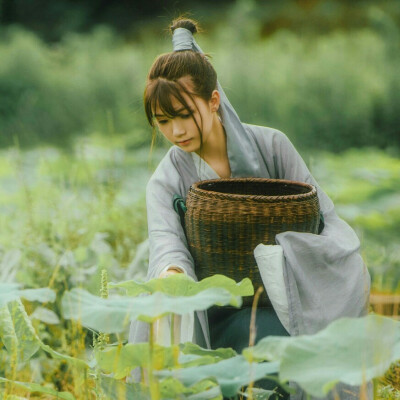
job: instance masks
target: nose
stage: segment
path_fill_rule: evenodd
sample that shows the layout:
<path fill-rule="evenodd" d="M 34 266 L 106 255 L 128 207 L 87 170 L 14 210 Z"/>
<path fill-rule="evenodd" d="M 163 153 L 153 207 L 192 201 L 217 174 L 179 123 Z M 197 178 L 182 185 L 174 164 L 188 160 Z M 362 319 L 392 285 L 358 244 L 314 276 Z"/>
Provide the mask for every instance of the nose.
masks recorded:
<path fill-rule="evenodd" d="M 173 118 L 175 119 L 172 119 L 173 130 L 173 134 L 175 137 L 179 137 L 185 134 L 185 129 L 182 123 L 182 122 L 177 119 Z"/>

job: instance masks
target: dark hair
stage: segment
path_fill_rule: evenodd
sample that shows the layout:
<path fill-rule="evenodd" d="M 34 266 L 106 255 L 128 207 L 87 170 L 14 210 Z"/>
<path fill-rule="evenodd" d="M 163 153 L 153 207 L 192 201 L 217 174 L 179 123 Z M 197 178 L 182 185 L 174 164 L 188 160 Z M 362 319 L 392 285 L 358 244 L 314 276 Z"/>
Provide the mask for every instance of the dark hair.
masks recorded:
<path fill-rule="evenodd" d="M 183 50 L 162 54 L 157 57 L 149 71 L 144 92 L 144 106 L 147 119 L 150 125 L 155 129 L 154 119 L 154 115 L 157 105 L 163 113 L 169 117 L 174 117 L 178 115 L 175 111 L 170 98 L 176 98 L 188 112 L 192 114 L 190 107 L 187 103 L 182 93 L 186 93 L 194 103 L 193 96 L 197 96 L 209 102 L 213 91 L 217 85 L 217 74 L 213 67 L 207 58 L 209 56 L 190 50 Z M 183 17 L 179 17 L 173 21 L 170 27 L 171 34 L 178 28 L 185 28 L 189 30 L 194 34 L 199 30 L 198 24 L 193 20 Z M 190 77 L 191 85 L 191 90 L 177 80 L 184 77 Z M 193 118 L 201 134 L 201 129 L 192 115 Z"/>

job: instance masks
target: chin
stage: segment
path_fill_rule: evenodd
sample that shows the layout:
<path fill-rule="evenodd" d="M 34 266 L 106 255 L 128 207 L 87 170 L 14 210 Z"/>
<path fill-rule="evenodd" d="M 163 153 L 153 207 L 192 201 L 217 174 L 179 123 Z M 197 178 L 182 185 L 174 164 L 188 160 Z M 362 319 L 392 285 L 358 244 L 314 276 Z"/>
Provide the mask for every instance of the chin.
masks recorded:
<path fill-rule="evenodd" d="M 181 147 L 182 150 L 188 153 L 191 153 L 196 151 L 196 149 L 194 148 L 183 148 Z"/>
<path fill-rule="evenodd" d="M 192 145 L 186 146 L 178 146 L 179 148 L 188 153 L 196 152 L 199 151 L 199 147 L 196 146 L 191 144 Z"/>

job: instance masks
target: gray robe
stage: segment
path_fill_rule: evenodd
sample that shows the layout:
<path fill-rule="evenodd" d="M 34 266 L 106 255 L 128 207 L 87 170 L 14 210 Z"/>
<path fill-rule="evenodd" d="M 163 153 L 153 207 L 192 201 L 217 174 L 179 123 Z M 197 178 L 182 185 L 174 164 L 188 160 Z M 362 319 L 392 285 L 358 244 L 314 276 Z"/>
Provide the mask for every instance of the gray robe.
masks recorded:
<path fill-rule="evenodd" d="M 325 225 L 324 229 L 320 235 L 288 231 L 276 235 L 276 243 L 282 246 L 285 260 L 284 269 L 284 276 L 289 308 L 290 325 L 289 330 L 290 335 L 311 334 L 316 333 L 334 320 L 341 317 L 359 317 L 367 314 L 370 285 L 370 276 L 359 253 L 360 241 L 349 225 L 337 216 L 332 202 L 315 181 L 304 162 L 290 141 L 282 132 L 266 127 L 242 124 L 247 136 L 243 140 L 244 145 L 251 148 L 251 152 L 241 152 L 240 156 L 247 159 L 242 171 L 240 158 L 232 159 L 240 153 L 230 151 L 228 135 L 228 155 L 233 177 L 246 176 L 294 180 L 312 184 L 316 187 Z M 193 261 L 178 215 L 172 207 L 173 194 L 178 194 L 185 199 L 190 186 L 199 179 L 191 154 L 173 145 L 162 160 L 148 183 L 146 194 L 150 249 L 148 280 L 157 277 L 165 266 L 170 263 L 184 267 L 189 276 L 196 278 Z M 198 312 L 195 330 L 197 344 L 210 346 L 206 312 Z M 142 342 L 148 340 L 148 326 L 140 322 L 134 322 L 131 327 L 130 342 Z M 297 395 L 291 396 L 292 399 L 301 399 L 305 394 L 299 390 Z M 354 395 L 342 393 L 340 399 L 354 398 Z M 234 144 L 240 148 L 241 135 L 238 135 Z M 248 165 L 254 165 L 253 172 L 249 176 Z"/>

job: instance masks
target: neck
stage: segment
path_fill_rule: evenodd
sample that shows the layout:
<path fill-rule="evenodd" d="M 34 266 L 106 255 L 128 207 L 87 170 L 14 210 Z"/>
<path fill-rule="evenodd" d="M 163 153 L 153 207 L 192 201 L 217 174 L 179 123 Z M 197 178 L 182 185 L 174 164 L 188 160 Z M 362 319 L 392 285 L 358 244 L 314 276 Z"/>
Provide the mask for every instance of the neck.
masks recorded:
<path fill-rule="evenodd" d="M 228 159 L 227 153 L 227 149 L 226 134 L 223 126 L 216 113 L 215 115 L 212 128 L 212 129 L 207 139 L 203 141 L 203 145 L 201 150 L 195 152 L 206 161 L 215 161 L 219 162 Z"/>

